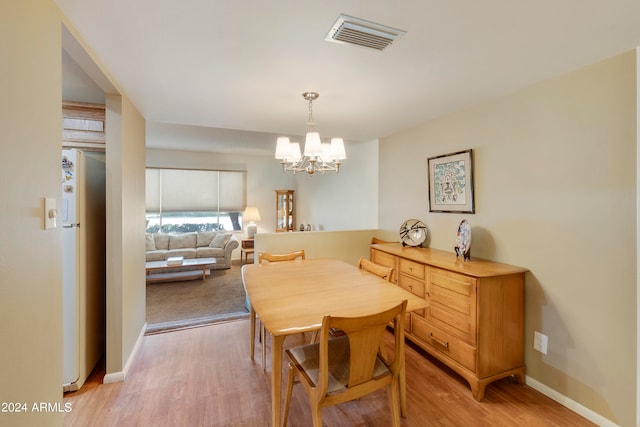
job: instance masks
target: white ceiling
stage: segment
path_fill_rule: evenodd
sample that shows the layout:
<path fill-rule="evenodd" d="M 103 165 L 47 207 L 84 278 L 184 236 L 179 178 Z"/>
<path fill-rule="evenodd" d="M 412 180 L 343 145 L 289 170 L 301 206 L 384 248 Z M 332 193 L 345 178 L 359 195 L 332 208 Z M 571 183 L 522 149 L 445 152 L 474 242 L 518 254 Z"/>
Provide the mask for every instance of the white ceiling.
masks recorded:
<path fill-rule="evenodd" d="M 249 146 L 272 153 L 276 141 L 269 134 L 301 135 L 306 131 L 307 105 L 301 94 L 305 91 L 319 91 L 320 97 L 313 105 L 316 128 L 323 138 L 340 135 L 350 141 L 364 141 L 386 136 L 420 123 L 632 49 L 640 44 L 640 0 L 546 0 L 528 1 L 500 0 L 332 0 L 312 1 L 290 0 L 187 0 L 56 0 L 57 4 L 149 123 L 164 122 L 227 130 L 204 129 L 201 150 L 230 151 L 229 129 L 243 130 L 242 150 Z M 327 32 L 341 13 L 405 30 L 406 34 L 383 52 L 323 41 Z"/>

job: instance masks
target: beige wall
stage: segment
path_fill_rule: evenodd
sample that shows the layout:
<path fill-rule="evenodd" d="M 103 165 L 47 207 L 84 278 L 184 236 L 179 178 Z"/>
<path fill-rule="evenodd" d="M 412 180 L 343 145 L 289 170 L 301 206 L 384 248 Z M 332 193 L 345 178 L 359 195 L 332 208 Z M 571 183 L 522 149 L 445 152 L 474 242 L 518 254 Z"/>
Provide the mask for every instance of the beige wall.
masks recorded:
<path fill-rule="evenodd" d="M 378 225 L 378 140 L 373 141 L 347 144 L 346 149 L 348 158 L 344 162 L 338 174 L 329 172 L 324 175 L 317 175 L 297 174 L 298 188 L 297 205 L 297 223 L 311 224 L 313 230 L 324 230 L 328 231 L 362 229 L 375 229 Z"/>
<path fill-rule="evenodd" d="M 406 218 L 415 217 L 425 221 L 430 230 L 430 247 L 452 251 L 460 219 L 467 218 L 472 227 L 471 255 L 527 267 L 531 271 L 526 278 L 526 301 L 525 360 L 529 378 L 618 424 L 627 426 L 636 425 L 636 124 L 636 61 L 634 51 L 533 86 L 514 94 L 441 118 L 381 140 L 380 152 L 380 228 L 394 231 Z M 469 148 L 474 149 L 476 215 L 428 213 L 427 158 Z M 548 354 L 544 355 L 532 349 L 534 329 L 548 335 Z M 403 169 L 409 171 L 410 180 L 396 172 Z"/>
<path fill-rule="evenodd" d="M 356 266 L 360 256 L 369 258 L 371 238 L 377 236 L 377 230 L 346 230 L 344 231 L 337 231 L 261 233 L 257 234 L 255 240 L 255 253 L 254 262 L 257 262 L 257 254 L 262 252 L 277 253 L 286 253 L 304 249 L 306 258 L 336 258 Z"/>
<path fill-rule="evenodd" d="M 27 402 L 29 412 L 34 402 L 62 402 L 62 264 L 60 251 L 62 240 L 60 228 L 43 230 L 43 197 L 61 198 L 60 176 L 61 116 L 61 24 L 55 8 L 50 1 L 23 0 L 2 3 L 0 14 L 0 53 L 2 68 L 0 82 L 0 128 L 2 132 L 0 155 L 3 164 L 0 170 L 0 344 L 0 402 Z M 0 413 L 0 424 L 13 426 L 62 425 L 62 413 Z"/>
<path fill-rule="evenodd" d="M 52 411 L 39 413 L 31 411 L 33 403 L 62 404 L 62 303 L 61 228 L 43 230 L 43 197 L 55 197 L 60 205 L 61 194 L 60 177 L 62 66 L 62 26 L 68 24 L 51 0 L 21 0 L 0 5 L 0 54 L 3 59 L 0 102 L 2 138 L 0 149 L 3 166 L 0 170 L 0 322 L 0 379 L 0 402 L 27 402 L 29 413 L 0 414 L 0 425 L 25 426 L 42 425 L 51 426 L 62 425 L 62 412 Z M 125 96 L 109 106 L 120 112 L 121 135 L 117 140 L 110 137 L 111 158 L 107 158 L 108 217 L 111 221 L 107 243 L 111 250 L 107 268 L 108 292 L 122 296 L 121 300 L 108 302 L 111 315 L 107 326 L 109 343 L 122 342 L 117 353 L 108 355 L 108 366 L 119 368 L 131 358 L 134 341 L 142 329 L 144 318 L 144 252 L 142 234 L 134 234 L 144 226 L 144 121 Z M 113 246 L 117 241 L 121 247 L 114 252 Z"/>
<path fill-rule="evenodd" d="M 107 168 L 107 333 L 106 382 L 123 380 L 131 362 L 135 346 L 144 329 L 146 301 L 145 297 L 144 256 L 144 243 L 142 238 L 145 221 L 144 187 L 145 175 L 144 171 L 145 159 L 145 125 L 144 120 L 127 98 L 119 95 L 106 95 Z"/>

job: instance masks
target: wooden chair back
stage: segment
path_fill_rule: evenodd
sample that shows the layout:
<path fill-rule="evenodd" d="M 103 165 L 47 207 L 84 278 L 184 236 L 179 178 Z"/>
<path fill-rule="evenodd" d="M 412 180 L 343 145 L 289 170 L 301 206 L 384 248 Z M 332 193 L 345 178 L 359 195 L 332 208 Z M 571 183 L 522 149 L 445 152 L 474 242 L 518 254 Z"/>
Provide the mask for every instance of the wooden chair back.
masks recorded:
<path fill-rule="evenodd" d="M 361 256 L 358 263 L 358 268 L 359 268 L 374 274 L 388 281 L 392 281 L 393 268 L 380 265 L 373 262 Z"/>
<path fill-rule="evenodd" d="M 404 366 L 404 317 L 406 312 L 407 300 L 403 300 L 400 304 L 385 311 L 361 317 L 340 317 L 324 316 L 320 333 L 319 343 L 290 349 L 286 353 L 291 362 L 289 366 L 289 374 L 285 404 L 284 425 L 287 421 L 294 375 L 298 377 L 309 397 L 314 427 L 322 426 L 321 408 L 357 399 L 384 387 L 388 387 L 393 422 L 393 426 L 400 426 L 400 413 L 398 391 L 398 381 Z M 387 361 L 378 355 L 387 325 L 392 320 L 396 328 L 393 358 Z M 330 339 L 328 334 L 333 327 L 344 331 L 345 335 L 338 338 Z"/>
<path fill-rule="evenodd" d="M 299 258 L 303 260 L 305 259 L 305 254 L 304 250 L 299 250 L 294 252 L 279 254 L 269 253 L 263 252 L 265 253 L 259 253 L 258 258 L 258 263 L 262 263 L 263 259 L 265 261 L 271 262 L 290 261 L 295 260 Z"/>
<path fill-rule="evenodd" d="M 326 328 L 335 328 L 343 331 L 348 338 L 349 344 L 349 374 L 348 389 L 374 379 L 375 365 L 379 360 L 378 354 L 387 325 L 397 319 L 402 323 L 406 309 L 407 300 L 386 311 L 368 316 L 356 318 L 345 318 L 326 316 Z M 388 365 L 391 374 L 396 375 L 400 366 L 399 353 L 404 348 L 401 341 L 397 341 L 400 335 L 395 329 L 395 335 L 397 343 L 391 365 Z M 321 359 L 325 356 L 322 344 L 324 340 L 322 335 L 320 339 L 321 344 L 320 355 Z M 321 379 L 328 372 L 324 371 L 321 375 Z"/>

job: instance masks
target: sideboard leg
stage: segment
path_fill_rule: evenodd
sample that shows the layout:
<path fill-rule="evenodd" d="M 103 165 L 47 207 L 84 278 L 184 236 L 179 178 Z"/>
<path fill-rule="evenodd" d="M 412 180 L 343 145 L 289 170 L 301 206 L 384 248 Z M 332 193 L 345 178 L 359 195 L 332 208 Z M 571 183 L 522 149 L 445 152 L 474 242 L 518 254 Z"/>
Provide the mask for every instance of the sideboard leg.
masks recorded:
<path fill-rule="evenodd" d="M 488 384 L 481 382 L 472 382 L 474 383 L 470 383 L 472 395 L 473 396 L 475 400 L 479 402 L 483 400 L 486 386 Z"/>

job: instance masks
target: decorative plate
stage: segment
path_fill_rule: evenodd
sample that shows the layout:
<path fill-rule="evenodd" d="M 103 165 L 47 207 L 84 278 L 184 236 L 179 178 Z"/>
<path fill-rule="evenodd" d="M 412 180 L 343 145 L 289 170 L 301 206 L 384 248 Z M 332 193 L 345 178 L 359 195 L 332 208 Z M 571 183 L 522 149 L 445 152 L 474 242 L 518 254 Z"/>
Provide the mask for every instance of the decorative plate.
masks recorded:
<path fill-rule="evenodd" d="M 466 219 L 462 220 L 458 228 L 456 240 L 456 245 L 455 249 L 458 256 L 462 256 L 466 259 L 470 258 L 469 254 L 470 250 L 471 238 L 471 228 L 469 224 Z"/>
<path fill-rule="evenodd" d="M 400 238 L 403 244 L 403 245 L 414 246 L 422 246 L 422 244 L 426 239 L 428 234 L 428 230 L 425 224 L 419 220 L 413 219 L 409 219 L 404 222 L 400 228 Z"/>

